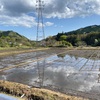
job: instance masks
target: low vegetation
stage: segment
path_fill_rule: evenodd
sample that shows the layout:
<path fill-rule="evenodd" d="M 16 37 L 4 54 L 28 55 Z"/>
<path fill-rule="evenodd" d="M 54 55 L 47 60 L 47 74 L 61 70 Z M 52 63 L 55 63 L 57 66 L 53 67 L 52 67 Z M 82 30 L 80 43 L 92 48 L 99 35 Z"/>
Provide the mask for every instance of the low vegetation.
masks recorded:
<path fill-rule="evenodd" d="M 42 89 L 36 88 L 32 88 L 26 85 L 21 84 L 12 82 L 9 82 L 1 80 L 0 83 L 0 92 L 2 92 L 13 95 L 18 97 L 22 97 L 20 96 L 25 95 L 23 96 L 24 100 L 83 100 L 83 98 L 74 96 L 66 95 L 58 92 L 50 91 L 52 90 Z M 84 97 L 84 100 L 88 100 L 90 99 L 85 99 Z"/>

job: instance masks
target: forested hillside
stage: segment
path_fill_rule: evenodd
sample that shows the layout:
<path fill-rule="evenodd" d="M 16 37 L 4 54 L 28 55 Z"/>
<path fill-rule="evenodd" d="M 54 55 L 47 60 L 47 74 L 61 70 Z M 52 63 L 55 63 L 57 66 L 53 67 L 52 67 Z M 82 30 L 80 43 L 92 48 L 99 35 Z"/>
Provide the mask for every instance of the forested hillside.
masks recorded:
<path fill-rule="evenodd" d="M 50 43 L 54 41 L 55 41 L 55 45 L 60 46 L 73 46 L 71 45 L 76 46 L 100 46 L 100 25 L 92 25 L 94 26 L 90 26 L 83 28 L 81 28 L 77 30 L 69 32 L 65 32 L 59 33 L 55 36 L 51 37 L 48 37 L 46 40 L 47 40 L 47 44 L 51 45 L 52 46 L 51 44 L 53 43 Z M 50 42 L 50 38 L 51 38 L 52 41 Z M 54 44 L 53 45 L 54 47 Z"/>
<path fill-rule="evenodd" d="M 32 46 L 35 44 L 33 43 L 35 42 L 31 41 L 25 37 L 15 32 L 11 31 L 0 31 L 0 47 L 14 47 L 27 46 Z"/>

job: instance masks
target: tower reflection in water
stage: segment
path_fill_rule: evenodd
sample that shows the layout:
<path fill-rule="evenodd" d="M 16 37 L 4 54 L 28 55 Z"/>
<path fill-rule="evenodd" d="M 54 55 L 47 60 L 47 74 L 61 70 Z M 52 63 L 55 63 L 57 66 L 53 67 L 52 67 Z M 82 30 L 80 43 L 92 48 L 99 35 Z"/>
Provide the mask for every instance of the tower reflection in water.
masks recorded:
<path fill-rule="evenodd" d="M 46 63 L 46 60 L 44 58 L 41 62 L 37 57 L 37 67 L 38 79 L 38 83 L 37 81 L 39 88 L 40 86 L 40 88 L 44 86 L 44 76 Z"/>

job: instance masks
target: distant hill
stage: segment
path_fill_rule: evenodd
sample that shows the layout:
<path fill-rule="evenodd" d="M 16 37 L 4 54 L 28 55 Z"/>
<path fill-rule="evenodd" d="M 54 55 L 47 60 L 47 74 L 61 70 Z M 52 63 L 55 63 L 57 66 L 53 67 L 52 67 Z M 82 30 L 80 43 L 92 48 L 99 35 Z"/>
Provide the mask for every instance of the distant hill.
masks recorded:
<path fill-rule="evenodd" d="M 0 31 L 0 47 L 14 47 L 27 46 L 32 46 L 34 43 L 25 37 L 21 35 L 16 32 L 10 31 Z"/>
<path fill-rule="evenodd" d="M 72 34 L 80 34 L 93 32 L 100 32 L 100 25 L 93 25 L 91 26 L 86 27 L 82 28 L 81 28 L 77 30 L 69 32 L 64 32 L 69 35 Z"/>
<path fill-rule="evenodd" d="M 58 33 L 57 35 L 50 37 L 49 36 L 46 40 L 48 45 L 51 46 L 72 46 L 70 45 L 75 46 L 100 46 L 100 25 L 91 25 L 93 26 L 89 26 L 75 30 L 74 31 L 66 32 Z"/>
<path fill-rule="evenodd" d="M 63 33 L 65 32 L 59 33 L 55 36 L 54 36 L 57 41 L 64 41 L 62 40 L 66 41 L 70 43 L 74 46 L 81 46 L 85 45 L 86 47 L 86 45 L 95 46 L 100 46 L 100 25 L 91 25 L 93 26 L 89 26 L 84 28 L 80 28 L 80 29 L 69 32 L 67 32 Z"/>

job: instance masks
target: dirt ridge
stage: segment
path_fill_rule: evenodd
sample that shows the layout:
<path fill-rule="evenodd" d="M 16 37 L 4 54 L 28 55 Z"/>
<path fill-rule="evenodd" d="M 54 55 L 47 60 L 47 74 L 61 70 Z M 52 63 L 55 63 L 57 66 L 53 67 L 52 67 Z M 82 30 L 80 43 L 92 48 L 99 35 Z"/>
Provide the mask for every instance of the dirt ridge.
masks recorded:
<path fill-rule="evenodd" d="M 82 97 L 78 97 L 67 95 L 57 92 L 52 91 L 50 90 L 39 88 L 34 88 L 36 87 L 32 88 L 29 86 L 18 83 L 5 81 L 4 80 L 0 80 L 0 92 L 4 92 L 4 93 L 13 95 L 18 97 L 22 97 L 20 96 L 24 95 L 24 99 L 27 100 L 72 100 L 73 97 L 73 100 L 83 100 L 83 99 Z M 85 100 L 90 100 L 88 99 L 84 99 Z"/>

